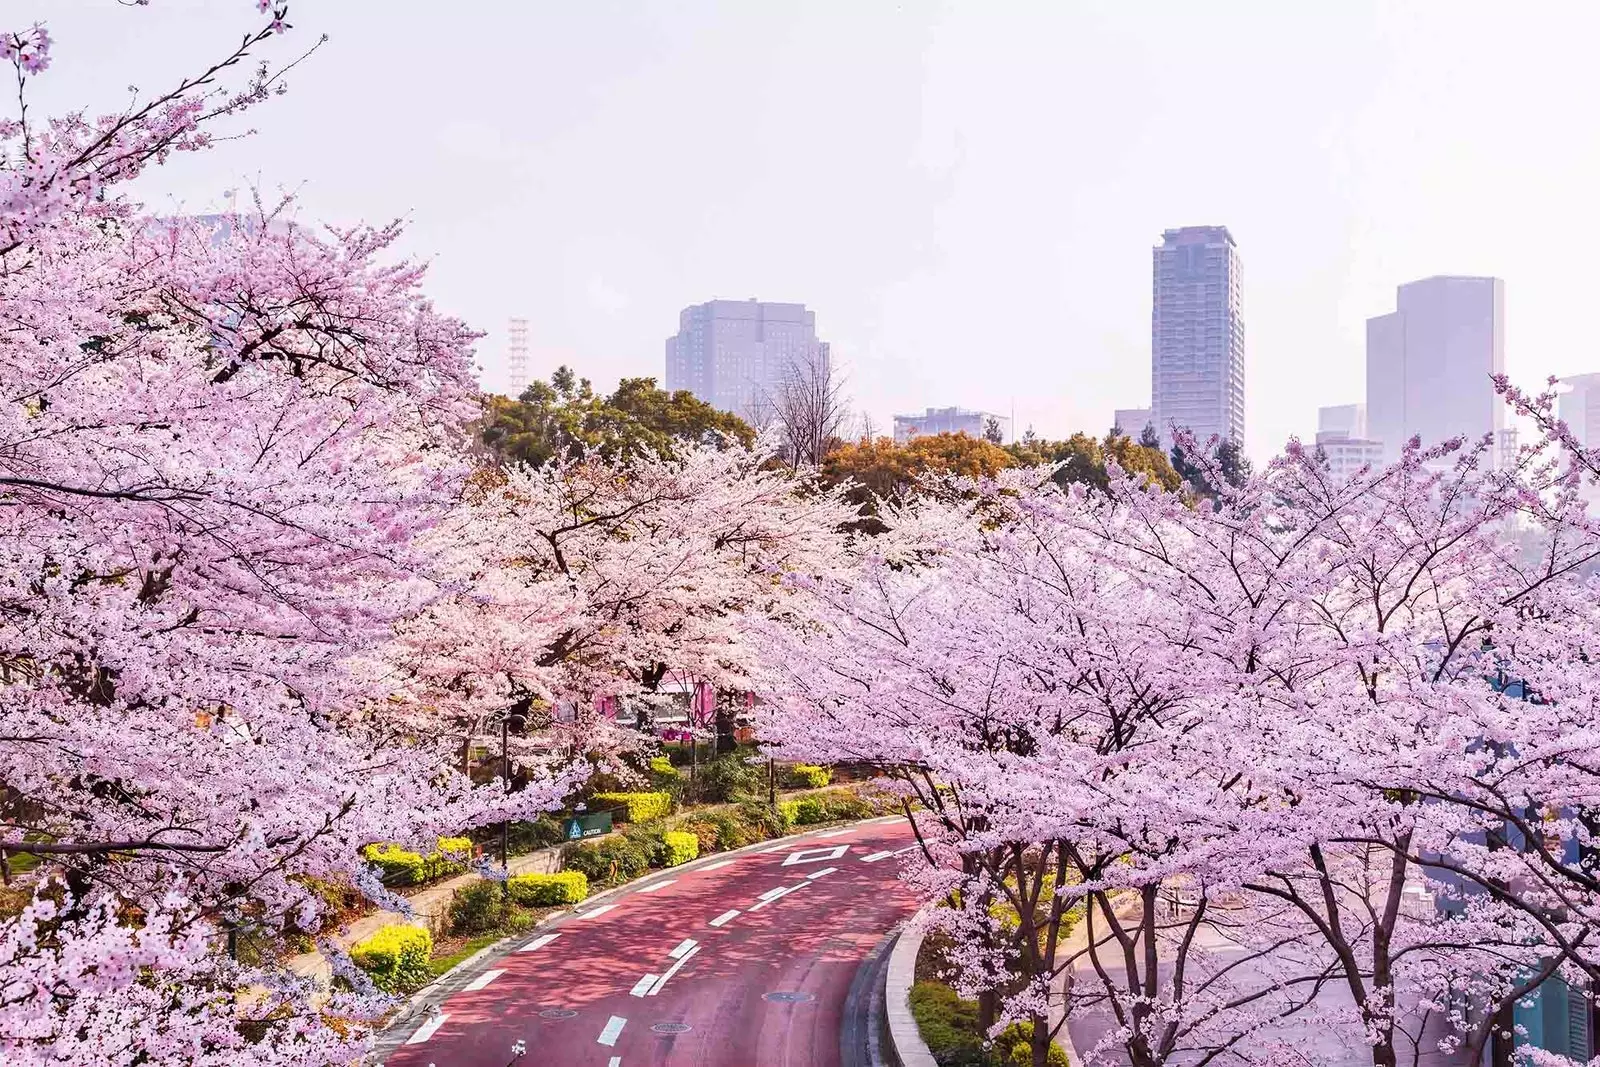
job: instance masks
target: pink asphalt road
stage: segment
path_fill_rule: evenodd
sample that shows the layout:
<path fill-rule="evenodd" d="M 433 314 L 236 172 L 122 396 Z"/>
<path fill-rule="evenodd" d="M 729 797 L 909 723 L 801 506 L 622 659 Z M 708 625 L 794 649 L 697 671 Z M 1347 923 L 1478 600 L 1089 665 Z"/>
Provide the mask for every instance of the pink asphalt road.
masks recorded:
<path fill-rule="evenodd" d="M 660 873 L 534 932 L 441 1004 L 439 1015 L 409 1028 L 409 1039 L 384 1060 L 386 1067 L 507 1067 L 516 1041 L 528 1046 L 520 1067 L 666 1067 L 839 1067 L 841 1012 L 856 969 L 887 931 L 914 911 L 914 898 L 897 880 L 896 851 L 911 846 L 910 828 L 900 820 L 868 823 Z"/>

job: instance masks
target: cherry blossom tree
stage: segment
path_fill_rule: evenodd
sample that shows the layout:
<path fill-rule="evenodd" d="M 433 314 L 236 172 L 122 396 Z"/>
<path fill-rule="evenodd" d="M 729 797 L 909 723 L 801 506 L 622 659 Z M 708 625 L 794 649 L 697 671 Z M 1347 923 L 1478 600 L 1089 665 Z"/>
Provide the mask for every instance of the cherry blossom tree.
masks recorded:
<path fill-rule="evenodd" d="M 0 38 L 0 53 L 18 68 L 22 114 L 2 129 L 8 159 L 0 174 L 0 781 L 0 854 L 36 858 L 32 904 L 0 921 L 0 1059 L 19 1064 L 341 1063 L 359 1057 L 365 1023 L 383 1005 L 353 973 L 356 992 L 313 1012 L 304 986 L 269 963 L 246 967 L 220 953 L 224 932 L 246 930 L 267 943 L 290 926 L 316 931 L 322 908 L 313 881 L 342 880 L 389 901 L 357 850 L 368 841 L 430 842 L 441 832 L 536 812 L 559 802 L 582 770 L 559 768 L 519 794 L 471 784 L 414 716 L 402 723 L 368 667 L 397 629 L 437 599 L 424 535 L 450 514 L 468 467 L 466 423 L 478 413 L 470 362 L 474 334 L 421 296 L 422 270 L 391 255 L 398 227 L 309 230 L 275 209 L 222 220 L 152 220 L 115 188 L 172 152 L 206 147 L 212 126 L 267 98 L 282 82 L 264 67 L 231 89 L 226 82 L 253 49 L 287 28 L 285 8 L 261 5 L 268 21 L 225 59 L 167 93 L 98 120 L 74 114 L 39 124 L 26 113 L 26 82 L 47 66 L 49 39 L 42 27 Z"/>

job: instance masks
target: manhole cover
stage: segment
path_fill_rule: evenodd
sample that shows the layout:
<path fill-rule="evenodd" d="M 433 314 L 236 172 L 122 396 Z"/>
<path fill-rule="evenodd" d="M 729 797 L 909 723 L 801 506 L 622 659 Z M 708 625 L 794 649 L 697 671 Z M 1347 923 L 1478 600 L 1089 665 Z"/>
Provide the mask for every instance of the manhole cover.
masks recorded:
<path fill-rule="evenodd" d="M 802 1003 L 814 1000 L 814 995 L 802 992 L 772 992 L 764 995 L 763 999 L 770 1002 L 787 1003 Z"/>
<path fill-rule="evenodd" d="M 547 1009 L 539 1013 L 539 1017 L 546 1019 L 567 1019 L 575 1017 L 578 1013 L 574 1010 L 566 1009 Z"/>
<path fill-rule="evenodd" d="M 651 1028 L 652 1032 L 660 1034 L 680 1034 L 689 1032 L 693 1027 L 682 1023 L 672 1023 L 668 1022 L 655 1024 Z"/>

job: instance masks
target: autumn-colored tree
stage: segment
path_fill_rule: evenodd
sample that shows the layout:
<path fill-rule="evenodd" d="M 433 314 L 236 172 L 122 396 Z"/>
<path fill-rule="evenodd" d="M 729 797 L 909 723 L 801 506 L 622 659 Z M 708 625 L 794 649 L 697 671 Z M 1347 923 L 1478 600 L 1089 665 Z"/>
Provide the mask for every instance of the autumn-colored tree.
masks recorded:
<path fill-rule="evenodd" d="M 754 442 L 755 431 L 738 416 L 719 410 L 686 390 L 669 392 L 658 388 L 654 378 L 624 378 L 609 397 L 596 393 L 589 381 L 562 365 L 547 382 L 535 381 L 515 400 L 490 396 L 481 438 L 502 459 L 540 465 L 553 458 L 587 452 L 609 459 L 652 455 L 665 458 L 674 455 L 685 444 L 719 445 L 731 441 L 747 447 Z"/>
<path fill-rule="evenodd" d="M 854 484 L 847 497 L 870 514 L 875 513 L 878 501 L 899 502 L 920 488 L 926 488 L 928 476 L 949 475 L 986 479 L 1016 464 L 1016 459 L 1006 450 L 986 440 L 961 433 L 918 436 L 902 446 L 886 437 L 846 444 L 829 454 L 822 465 L 825 482 L 835 485 L 848 479 Z"/>

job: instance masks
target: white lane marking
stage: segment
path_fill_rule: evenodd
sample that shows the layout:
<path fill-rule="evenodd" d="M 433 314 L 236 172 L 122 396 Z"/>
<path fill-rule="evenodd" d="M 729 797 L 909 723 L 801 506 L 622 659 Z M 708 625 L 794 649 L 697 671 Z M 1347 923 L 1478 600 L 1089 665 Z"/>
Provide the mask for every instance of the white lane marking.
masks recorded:
<path fill-rule="evenodd" d="M 736 861 L 732 859 L 726 859 L 700 867 L 698 871 L 703 872 L 707 872 L 723 868 L 731 865 Z"/>
<path fill-rule="evenodd" d="M 582 914 L 577 917 L 583 919 L 589 919 L 597 917 L 606 913 L 619 906 L 613 903 L 604 905 Z"/>
<path fill-rule="evenodd" d="M 677 879 L 667 879 L 653 883 L 638 890 L 639 893 L 650 893 L 658 890 L 675 883 Z"/>
<path fill-rule="evenodd" d="M 448 1013 L 441 1013 L 429 1019 L 406 1041 L 407 1045 L 424 1043 L 442 1026 L 448 1017 Z"/>
<path fill-rule="evenodd" d="M 690 950 L 699 943 L 695 939 L 687 938 L 678 944 L 669 954 L 669 958 L 677 959 Z"/>
<path fill-rule="evenodd" d="M 484 972 L 464 987 L 462 991 L 474 991 L 483 989 L 506 971 L 502 969 L 494 969 Z"/>
<path fill-rule="evenodd" d="M 816 834 L 820 838 L 831 838 L 855 832 L 856 827 L 846 827 Z"/>
<path fill-rule="evenodd" d="M 842 844 L 835 846 L 828 846 L 794 852 L 785 859 L 781 865 L 786 866 L 837 859 L 848 851 L 850 846 Z"/>
<path fill-rule="evenodd" d="M 766 849 L 759 850 L 757 854 L 769 854 L 783 851 L 794 846 L 798 842 L 791 842 Z"/>
<path fill-rule="evenodd" d="M 915 844 L 893 851 L 892 855 L 897 856 L 916 851 L 918 850 L 920 846 Z"/>
<path fill-rule="evenodd" d="M 631 995 L 639 997 L 644 996 L 652 984 L 657 980 L 658 976 L 654 974 L 646 974 L 631 988 Z"/>
<path fill-rule="evenodd" d="M 741 913 L 739 909 L 730 909 L 710 921 L 709 925 L 713 927 L 721 927 Z"/>
<path fill-rule="evenodd" d="M 699 948 L 695 947 L 687 952 L 669 969 L 661 976 L 649 990 L 647 995 L 652 996 L 657 995 L 668 980 L 691 959 L 698 953 Z"/>
<path fill-rule="evenodd" d="M 534 951 L 555 940 L 561 935 L 558 933 L 552 933 L 539 936 L 520 948 L 518 952 L 529 952 Z"/>
<path fill-rule="evenodd" d="M 621 1056 L 614 1056 L 609 1059 L 608 1063 L 608 1067 L 621 1067 Z"/>
<path fill-rule="evenodd" d="M 627 1020 L 623 1017 L 612 1015 L 597 1039 L 597 1043 L 608 1046 L 614 1046 Z"/>
<path fill-rule="evenodd" d="M 829 867 L 811 873 L 806 876 L 809 881 L 835 872 L 839 869 L 836 867 Z"/>
<path fill-rule="evenodd" d="M 758 902 L 747 909 L 751 912 L 758 911 L 782 897 L 807 885 L 810 882 L 802 882 L 797 884 L 776 889 L 762 895 Z"/>
<path fill-rule="evenodd" d="M 884 850 L 861 857 L 863 862 L 873 863 L 888 858 L 894 854 L 892 851 Z"/>

